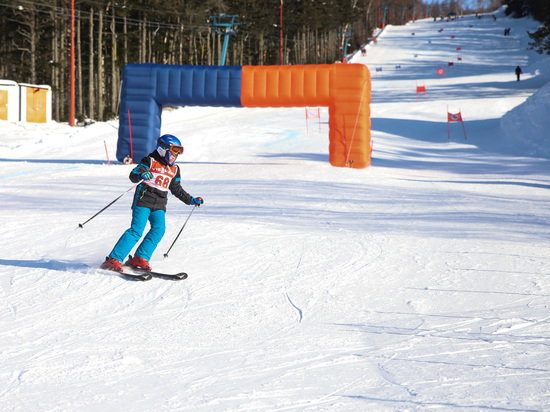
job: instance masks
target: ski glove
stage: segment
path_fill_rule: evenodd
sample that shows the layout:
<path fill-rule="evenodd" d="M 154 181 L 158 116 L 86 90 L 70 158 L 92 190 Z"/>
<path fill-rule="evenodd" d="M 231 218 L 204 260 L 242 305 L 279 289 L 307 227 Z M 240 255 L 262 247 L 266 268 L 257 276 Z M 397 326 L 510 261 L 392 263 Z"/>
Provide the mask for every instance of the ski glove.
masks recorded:
<path fill-rule="evenodd" d="M 152 173 L 150 171 L 146 171 L 141 174 L 141 178 L 147 181 L 151 180 L 153 177 Z"/>
<path fill-rule="evenodd" d="M 192 197 L 191 201 L 191 205 L 194 205 L 200 207 L 204 202 L 202 198 L 200 197 L 194 198 L 196 197 Z"/>

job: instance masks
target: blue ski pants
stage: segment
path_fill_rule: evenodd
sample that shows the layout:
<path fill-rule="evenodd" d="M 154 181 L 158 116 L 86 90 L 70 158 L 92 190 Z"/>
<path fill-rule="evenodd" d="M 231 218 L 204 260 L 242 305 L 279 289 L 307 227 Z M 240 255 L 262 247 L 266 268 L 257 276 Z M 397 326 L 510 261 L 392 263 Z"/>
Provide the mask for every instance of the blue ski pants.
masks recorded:
<path fill-rule="evenodd" d="M 158 244 L 164 235 L 165 231 L 165 210 L 158 210 L 152 211 L 150 208 L 134 206 L 133 209 L 131 227 L 125 231 L 116 244 L 109 256 L 122 262 L 128 255 L 140 239 L 144 231 L 148 220 L 150 224 L 150 229 L 137 249 L 134 255 L 149 261 Z"/>

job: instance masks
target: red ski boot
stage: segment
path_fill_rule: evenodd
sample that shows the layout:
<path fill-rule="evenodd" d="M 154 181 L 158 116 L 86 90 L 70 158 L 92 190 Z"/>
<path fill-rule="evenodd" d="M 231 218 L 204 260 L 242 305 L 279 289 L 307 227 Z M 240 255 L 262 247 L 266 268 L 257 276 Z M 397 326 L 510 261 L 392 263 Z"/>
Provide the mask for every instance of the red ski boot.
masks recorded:
<path fill-rule="evenodd" d="M 101 268 L 115 271 L 119 272 L 123 272 L 123 267 L 121 262 L 116 259 L 109 257 L 107 257 L 104 263 L 100 266 Z"/>
<path fill-rule="evenodd" d="M 152 269 L 148 261 L 140 257 L 136 256 L 132 257 L 131 258 L 131 259 L 126 262 L 126 265 L 130 266 L 134 268 L 149 271 L 153 270 Z"/>

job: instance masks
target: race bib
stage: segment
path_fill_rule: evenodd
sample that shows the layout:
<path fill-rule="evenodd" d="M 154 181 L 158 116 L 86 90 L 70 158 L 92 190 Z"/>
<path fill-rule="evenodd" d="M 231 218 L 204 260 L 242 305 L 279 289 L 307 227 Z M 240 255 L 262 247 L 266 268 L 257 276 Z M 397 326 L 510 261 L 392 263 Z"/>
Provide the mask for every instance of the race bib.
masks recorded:
<path fill-rule="evenodd" d="M 159 162 L 153 159 L 149 172 L 150 171 L 153 176 L 151 180 L 144 182 L 147 185 L 155 188 L 162 191 L 168 191 L 169 186 L 171 181 L 175 176 L 177 172 L 177 166 L 164 166 Z"/>

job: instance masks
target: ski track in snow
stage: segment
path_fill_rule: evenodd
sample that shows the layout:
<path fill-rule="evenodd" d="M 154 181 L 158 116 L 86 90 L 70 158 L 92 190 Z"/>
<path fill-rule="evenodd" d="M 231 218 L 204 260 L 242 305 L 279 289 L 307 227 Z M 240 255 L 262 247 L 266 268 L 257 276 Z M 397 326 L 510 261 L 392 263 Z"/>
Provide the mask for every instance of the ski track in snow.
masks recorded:
<path fill-rule="evenodd" d="M 541 411 L 549 409 L 550 339 L 548 300 L 550 293 L 549 159 L 525 156 L 524 137 L 514 144 L 503 140 L 498 120 L 548 82 L 544 59 L 525 50 L 531 19 L 512 20 L 498 12 L 498 21 L 470 17 L 451 23 L 424 21 L 386 29 L 364 58 L 357 54 L 352 60 L 369 65 L 373 79 L 372 117 L 373 167 L 363 170 L 333 168 L 328 164 L 326 108 L 322 108 L 322 134 L 310 125 L 310 135 L 305 134 L 304 109 L 233 109 L 205 108 L 165 109 L 162 130 L 181 136 L 186 150 L 180 164 L 184 189 L 205 199 L 205 205 L 195 213 L 167 259 L 161 259 L 188 215 L 190 207 L 169 199 L 166 234 L 152 260 L 155 269 L 190 273 L 185 281 L 129 282 L 118 275 L 96 270 L 130 222 L 131 192 L 80 230 L 76 227 L 130 187 L 130 165 L 106 166 L 104 141 L 113 159 L 116 146 L 116 120 L 73 129 L 63 125 L 1 124 L 0 210 L 2 214 L 0 271 L 0 405 L 8 411 L 186 410 L 190 411 L 405 410 L 460 410 Z M 451 141 L 447 140 L 446 107 L 462 108 L 469 139 L 453 126 Z M 464 62 L 449 69 L 446 79 L 436 79 L 434 67 L 455 56 L 457 42 L 463 47 Z M 415 82 L 425 80 L 429 99 L 416 101 Z M 516 63 L 525 68 L 524 81 L 516 83 L 512 73 Z M 501 37 L 502 28 L 512 26 L 511 38 Z"/>

